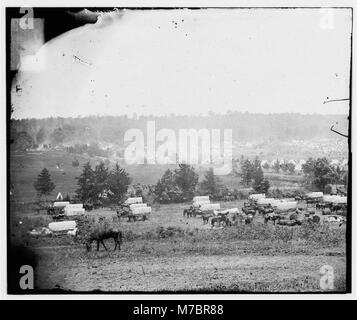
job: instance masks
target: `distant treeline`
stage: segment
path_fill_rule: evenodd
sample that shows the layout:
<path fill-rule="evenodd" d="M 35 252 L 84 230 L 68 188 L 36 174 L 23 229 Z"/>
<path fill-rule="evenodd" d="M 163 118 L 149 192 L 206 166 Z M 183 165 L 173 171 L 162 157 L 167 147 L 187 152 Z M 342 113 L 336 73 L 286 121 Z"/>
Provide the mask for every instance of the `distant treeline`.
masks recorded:
<path fill-rule="evenodd" d="M 337 139 L 338 137 L 329 130 L 332 124 L 338 122 L 340 128 L 348 128 L 348 121 L 345 115 L 321 115 L 317 114 L 307 115 L 287 113 L 281 114 L 258 114 L 231 112 L 223 115 L 212 114 L 205 116 L 180 116 L 174 115 L 157 117 L 151 116 L 130 117 L 124 116 L 97 116 L 69 118 L 24 119 L 11 121 L 11 140 L 16 150 L 23 150 L 36 147 L 41 144 L 54 146 L 64 144 L 99 142 L 121 144 L 126 131 L 134 128 L 141 129 L 146 134 L 147 121 L 155 120 L 156 130 L 167 128 L 174 130 L 185 129 L 232 129 L 233 135 L 233 141 L 243 142 L 255 140 L 259 140 L 268 142 L 294 139 L 305 140 L 315 138 L 330 138 Z"/>

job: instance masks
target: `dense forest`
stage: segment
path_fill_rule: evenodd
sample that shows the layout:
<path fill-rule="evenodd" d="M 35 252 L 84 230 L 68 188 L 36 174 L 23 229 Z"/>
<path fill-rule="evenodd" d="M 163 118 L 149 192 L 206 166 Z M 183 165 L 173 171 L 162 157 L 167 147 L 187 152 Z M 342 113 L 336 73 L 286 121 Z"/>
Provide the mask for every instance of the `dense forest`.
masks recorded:
<path fill-rule="evenodd" d="M 329 130 L 332 124 L 338 122 L 338 126 L 344 132 L 348 133 L 348 121 L 346 115 L 323 115 L 317 114 L 307 115 L 287 113 L 277 114 L 258 114 L 234 112 L 230 112 L 224 115 L 218 114 L 210 114 L 206 116 L 180 116 L 174 115 L 157 117 L 151 116 L 130 117 L 124 116 L 97 116 L 69 118 L 24 119 L 11 121 L 11 138 L 14 150 L 23 150 L 43 144 L 49 144 L 53 146 L 66 144 L 67 145 L 98 142 L 120 144 L 123 140 L 124 134 L 128 129 L 137 128 L 142 130 L 145 135 L 147 122 L 151 120 L 155 121 L 156 130 L 167 128 L 175 130 L 192 128 L 197 129 L 205 128 L 209 129 L 232 129 L 233 141 L 243 142 L 261 140 L 270 142 L 295 139 L 300 140 L 309 140 L 315 138 L 335 139 L 336 135 Z"/>

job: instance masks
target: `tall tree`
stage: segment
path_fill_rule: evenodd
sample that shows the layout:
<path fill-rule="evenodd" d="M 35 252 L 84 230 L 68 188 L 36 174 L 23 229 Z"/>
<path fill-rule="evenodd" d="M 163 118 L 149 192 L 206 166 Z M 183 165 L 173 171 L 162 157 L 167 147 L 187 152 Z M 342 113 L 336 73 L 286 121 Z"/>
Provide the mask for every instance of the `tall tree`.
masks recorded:
<path fill-rule="evenodd" d="M 177 186 L 183 191 L 184 195 L 185 198 L 189 198 L 193 196 L 195 191 L 196 186 L 198 182 L 199 177 L 197 173 L 195 171 L 193 167 L 187 164 L 179 164 L 179 168 L 174 170 L 174 180 Z"/>
<path fill-rule="evenodd" d="M 290 174 L 293 174 L 295 171 L 295 164 L 291 162 L 290 161 L 287 165 L 287 169 Z"/>
<path fill-rule="evenodd" d="M 114 203 L 118 204 L 122 202 L 126 193 L 131 182 L 131 179 L 129 175 L 124 169 L 119 166 L 118 162 L 117 162 L 113 170 L 110 172 L 108 182 L 108 186 L 110 191 L 108 196 L 111 202 Z"/>
<path fill-rule="evenodd" d="M 254 174 L 253 188 L 256 192 L 261 193 L 266 193 L 268 190 L 270 186 L 270 184 L 268 180 L 264 178 L 264 174 L 262 169 L 260 165 L 259 165 L 255 171 Z"/>
<path fill-rule="evenodd" d="M 289 168 L 288 167 L 288 163 L 285 162 L 281 164 L 280 167 L 284 173 L 287 173 Z"/>
<path fill-rule="evenodd" d="M 243 185 L 248 186 L 251 182 L 253 178 L 253 166 L 249 159 L 245 159 L 242 163 L 241 166 L 241 177 Z"/>
<path fill-rule="evenodd" d="M 175 181 L 174 174 L 170 169 L 167 169 L 161 178 L 157 183 L 155 187 L 155 190 L 156 200 L 161 203 L 164 203 L 179 202 L 183 200 L 183 192 L 177 185 Z"/>
<path fill-rule="evenodd" d="M 104 162 L 101 161 L 98 165 L 96 165 L 94 172 L 95 186 L 94 186 L 96 201 L 98 203 L 104 199 L 107 198 L 107 193 L 109 189 L 108 185 L 109 171 Z"/>
<path fill-rule="evenodd" d="M 268 162 L 265 162 L 262 167 L 263 168 L 267 170 L 270 169 L 270 166 Z"/>
<path fill-rule="evenodd" d="M 210 196 L 214 197 L 218 195 L 222 187 L 222 183 L 220 178 L 214 175 L 214 171 L 211 167 L 206 173 L 204 179 L 200 184 L 200 188 L 204 193 L 208 193 Z"/>
<path fill-rule="evenodd" d="M 46 134 L 44 129 L 42 126 L 37 133 L 36 136 L 36 143 L 39 144 L 43 143 L 45 139 Z"/>
<path fill-rule="evenodd" d="M 314 170 L 316 162 L 316 160 L 310 157 L 302 166 L 302 169 L 305 176 L 306 177 L 311 180 L 314 176 Z"/>
<path fill-rule="evenodd" d="M 330 166 L 328 160 L 325 158 L 318 158 L 316 161 L 314 169 L 314 177 L 313 184 L 319 188 L 320 190 L 324 190 L 325 186 L 330 183 L 336 183 L 339 181 L 339 177 L 334 167 Z"/>
<path fill-rule="evenodd" d="M 95 199 L 95 189 L 94 191 L 95 183 L 95 178 L 93 169 L 92 169 L 89 161 L 84 165 L 83 170 L 80 176 L 76 178 L 78 180 L 78 184 L 79 188 L 75 191 L 80 201 L 85 202 L 94 203 Z"/>
<path fill-rule="evenodd" d="M 54 144 L 59 144 L 63 143 L 63 142 L 65 138 L 65 134 L 63 129 L 61 128 L 57 128 L 53 130 L 51 137 Z"/>
<path fill-rule="evenodd" d="M 309 158 L 305 164 L 302 167 L 307 183 L 308 183 L 323 191 L 326 185 L 332 183 L 337 183 L 340 181 L 341 177 L 335 168 L 329 164 L 327 158 L 319 158 L 317 159 Z"/>
<path fill-rule="evenodd" d="M 38 176 L 37 180 L 34 183 L 34 187 L 36 190 L 39 197 L 44 196 L 42 195 L 46 196 L 50 194 L 55 188 L 55 184 L 51 181 L 51 177 L 47 169 L 45 167 Z"/>
<path fill-rule="evenodd" d="M 280 163 L 279 159 L 276 159 L 276 160 L 273 165 L 272 167 L 275 172 L 278 173 L 279 173 L 281 166 L 280 168 Z"/>

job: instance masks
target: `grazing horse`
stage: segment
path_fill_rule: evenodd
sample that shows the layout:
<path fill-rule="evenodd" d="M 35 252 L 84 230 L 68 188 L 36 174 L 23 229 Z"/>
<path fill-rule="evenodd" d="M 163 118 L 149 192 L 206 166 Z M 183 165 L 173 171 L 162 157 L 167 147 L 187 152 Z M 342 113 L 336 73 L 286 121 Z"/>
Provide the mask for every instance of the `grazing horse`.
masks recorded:
<path fill-rule="evenodd" d="M 96 230 L 90 234 L 86 243 L 87 252 L 91 250 L 91 243 L 94 241 L 98 242 L 97 243 L 97 251 L 99 251 L 99 244 L 101 243 L 107 252 L 107 249 L 103 241 L 103 240 L 112 238 L 115 242 L 115 246 L 114 249 L 115 251 L 118 245 L 118 247 L 119 251 L 122 241 L 122 232 L 118 230 L 110 229 L 106 229 L 108 230 Z"/>
<path fill-rule="evenodd" d="M 217 222 L 220 227 L 223 221 L 224 222 L 226 226 L 230 226 L 232 225 L 230 219 L 229 221 L 228 217 L 224 216 L 218 216 L 211 219 L 211 228 L 212 226 L 212 229 Z"/>
<path fill-rule="evenodd" d="M 299 223 L 295 220 L 280 219 L 278 222 L 278 225 L 290 226 L 294 226 L 298 224 Z"/>
<path fill-rule="evenodd" d="M 184 209 L 183 212 L 183 217 L 189 218 L 188 217 L 192 216 L 192 213 L 190 209 Z"/>
<path fill-rule="evenodd" d="M 208 211 L 204 211 L 202 214 L 203 224 L 207 224 L 209 220 L 210 217 L 214 216 L 214 214 L 213 210 L 206 210 Z"/>
<path fill-rule="evenodd" d="M 187 216 L 185 217 L 187 218 L 195 216 L 195 208 L 193 208 L 192 206 L 187 209 L 184 209 L 183 212 L 183 217 Z"/>

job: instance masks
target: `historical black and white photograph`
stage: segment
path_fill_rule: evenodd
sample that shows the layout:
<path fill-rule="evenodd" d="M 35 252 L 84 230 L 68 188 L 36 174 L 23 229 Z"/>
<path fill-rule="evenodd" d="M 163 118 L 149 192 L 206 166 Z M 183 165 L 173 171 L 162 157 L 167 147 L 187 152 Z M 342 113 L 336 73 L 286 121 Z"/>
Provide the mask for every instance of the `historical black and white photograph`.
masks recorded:
<path fill-rule="evenodd" d="M 348 7 L 68 7 L 14 7 L 6 6 L 7 210 L 7 289 L 9 294 L 128 293 L 186 294 L 303 293 L 351 293 L 351 137 L 353 9 Z"/>

